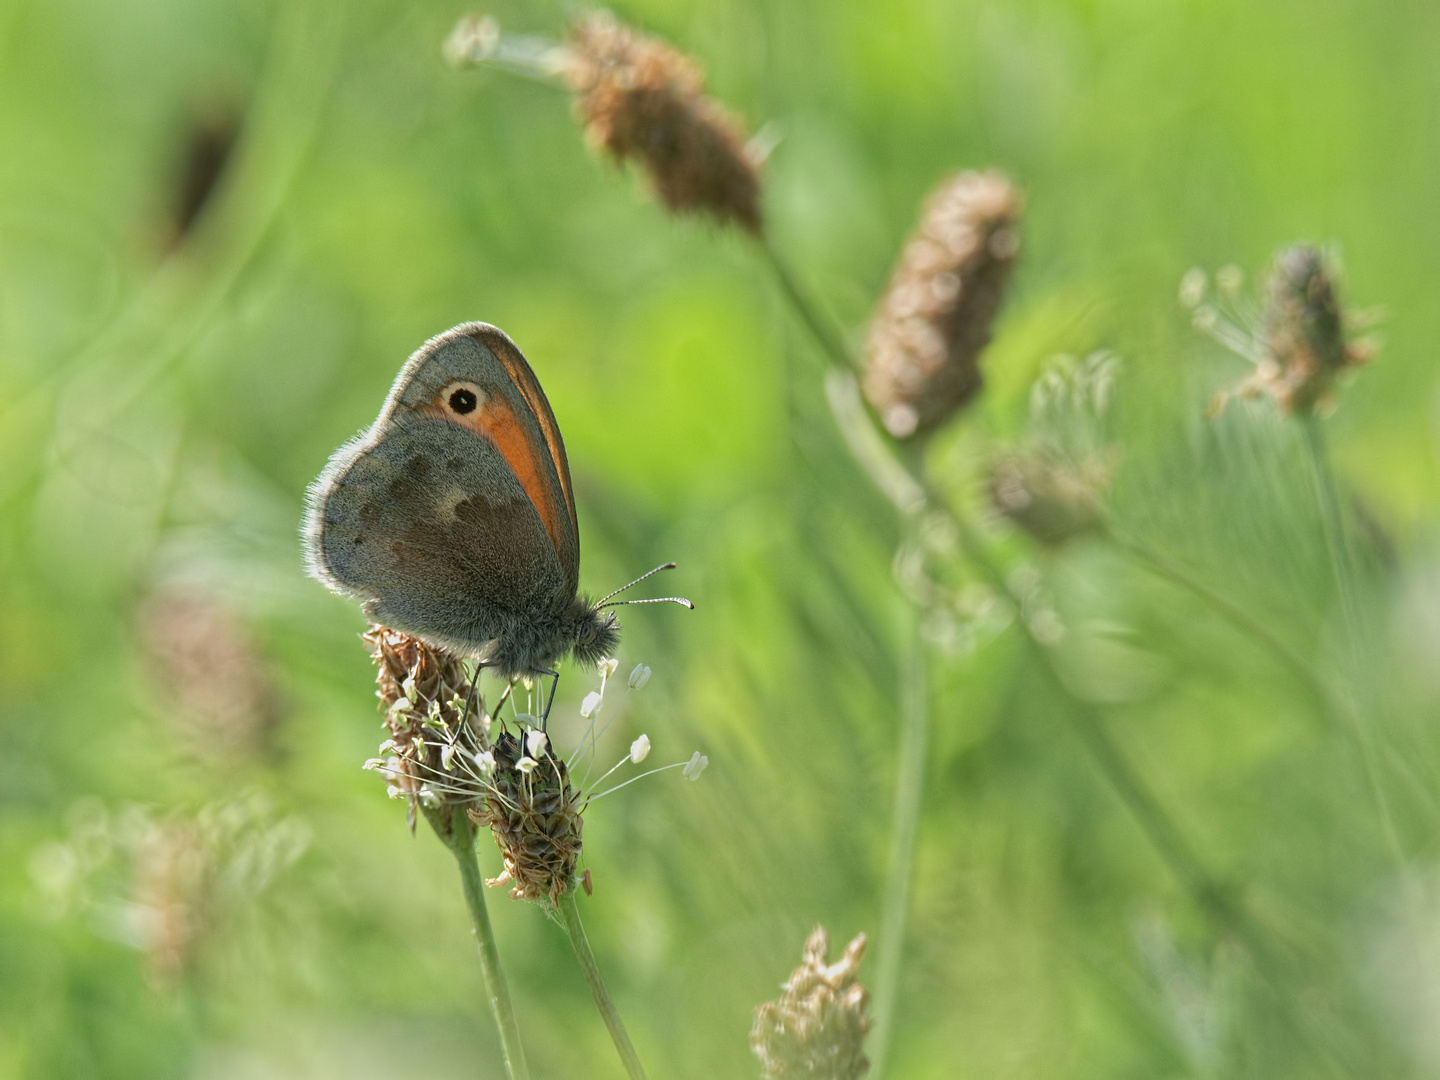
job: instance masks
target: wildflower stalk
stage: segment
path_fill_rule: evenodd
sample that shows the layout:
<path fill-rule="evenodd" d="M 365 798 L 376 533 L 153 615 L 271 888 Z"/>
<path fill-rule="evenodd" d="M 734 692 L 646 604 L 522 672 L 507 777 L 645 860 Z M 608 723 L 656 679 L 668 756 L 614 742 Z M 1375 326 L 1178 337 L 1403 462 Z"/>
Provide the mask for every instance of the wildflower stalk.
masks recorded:
<path fill-rule="evenodd" d="M 570 889 L 559 898 L 556 908 L 580 967 L 620 1058 L 631 1080 L 645 1080 L 646 1074 L 626 1030 L 617 1008 L 607 989 L 584 930 L 576 902 L 574 889 Z"/>
<path fill-rule="evenodd" d="M 501 1046 L 510 1080 L 529 1080 L 529 1074 L 515 1014 L 484 897 L 484 882 L 476 851 L 476 833 L 462 805 L 450 808 L 448 820 L 443 810 L 426 807 L 424 812 L 436 834 L 456 859 L 480 954 L 482 971 L 490 1007 L 500 1035 Z"/>
<path fill-rule="evenodd" d="M 906 614 L 907 639 L 904 645 L 900 686 L 901 718 L 900 750 L 892 820 L 887 887 L 883 903 L 876 963 L 874 1016 L 870 1052 L 874 1077 L 883 1076 L 897 1003 L 914 869 L 916 842 L 923 797 L 929 738 L 929 708 L 925 648 L 920 626 L 921 610 L 911 603 Z"/>
<path fill-rule="evenodd" d="M 843 371 L 855 370 L 856 364 L 841 335 L 820 312 L 817 304 L 811 299 L 784 257 L 779 253 L 766 232 L 755 238 L 762 255 L 774 274 L 782 294 L 835 367 Z"/>
<path fill-rule="evenodd" d="M 1346 661 L 1353 674 L 1360 672 L 1359 643 L 1362 633 L 1354 570 L 1337 487 L 1330 464 L 1321 418 L 1308 414 L 1302 420 L 1317 497 L 1321 509 L 1323 530 L 1340 601 L 1345 630 Z M 1381 778 L 1374 733 L 1352 712 L 1352 731 L 1358 745 L 1367 783 L 1374 799 L 1391 856 L 1409 889 L 1408 861 Z"/>
<path fill-rule="evenodd" d="M 1106 526 L 1105 532 L 1111 542 L 1158 577 L 1189 592 L 1216 611 L 1234 626 L 1263 644 L 1305 681 L 1325 700 L 1335 704 L 1336 692 L 1310 661 L 1256 618 L 1218 591 L 1198 579 L 1168 556 L 1141 541 Z"/>

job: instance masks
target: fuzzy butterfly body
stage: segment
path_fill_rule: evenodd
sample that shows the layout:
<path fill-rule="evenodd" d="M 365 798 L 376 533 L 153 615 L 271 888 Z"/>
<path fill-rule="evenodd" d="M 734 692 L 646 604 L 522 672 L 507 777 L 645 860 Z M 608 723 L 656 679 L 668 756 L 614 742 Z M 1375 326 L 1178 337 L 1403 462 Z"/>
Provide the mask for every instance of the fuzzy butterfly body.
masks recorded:
<path fill-rule="evenodd" d="M 310 573 L 338 593 L 357 598 L 370 619 L 494 668 L 503 677 L 542 675 L 569 652 L 582 662 L 610 655 L 619 641 L 617 618 L 578 595 L 579 541 L 568 464 L 558 426 L 540 385 L 517 346 L 498 328 L 479 322 L 460 325 L 426 342 L 403 366 L 374 425 L 335 453 L 310 490 L 303 542 Z"/>

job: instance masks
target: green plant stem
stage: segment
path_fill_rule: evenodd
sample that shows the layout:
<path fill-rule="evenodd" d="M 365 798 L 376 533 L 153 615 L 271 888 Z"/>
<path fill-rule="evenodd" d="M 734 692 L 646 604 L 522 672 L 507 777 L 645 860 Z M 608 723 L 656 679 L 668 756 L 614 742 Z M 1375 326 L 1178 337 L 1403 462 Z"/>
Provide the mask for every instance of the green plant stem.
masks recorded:
<path fill-rule="evenodd" d="M 1244 945 L 1259 968 L 1273 969 L 1278 962 L 1257 927 L 1205 865 L 1166 810 L 1120 750 L 1093 706 L 1076 698 L 1061 679 L 1049 647 L 1039 640 L 1022 618 L 1018 620 L 1060 693 L 1075 705 L 1066 714 L 1093 760 L 1161 857 L 1200 908 Z M 927 484 L 916 459 L 906 469 L 882 441 L 875 439 L 862 408 L 846 407 L 848 397 L 853 396 L 853 360 L 839 335 L 831 331 L 782 258 L 765 239 L 760 244 L 789 302 L 831 360 L 834 373 L 843 373 L 845 388 L 837 378 L 833 389 L 852 392 L 830 394 L 832 412 L 859 464 L 903 513 L 916 516 L 928 506 L 945 513 L 957 528 L 963 553 L 971 564 L 1001 596 L 1011 593 L 1006 580 L 963 515 L 957 513 Z M 1277 1010 L 1304 1045 L 1332 1075 L 1350 1073 L 1321 1033 L 1314 1036 L 1282 986 L 1261 972 Z M 885 911 L 889 931 L 895 885 L 895 864 L 906 858 L 902 904 L 908 909 L 908 890 L 914 857 L 912 832 L 909 851 L 892 846 L 892 880 Z M 1227 614 L 1242 616 L 1247 626 L 1261 631 L 1269 645 L 1283 647 L 1288 663 L 1304 659 L 1220 596 L 1201 593 L 1208 600 L 1225 602 Z M 897 791 L 894 840 L 903 836 L 903 814 L 910 812 Z M 895 473 L 899 473 L 918 489 L 918 497 L 908 501 Z M 875 1043 L 878 1080 L 889 1031 Z M 889 1025 L 877 993 L 877 1025 Z M 923 776 L 924 739 L 920 740 L 918 772 Z M 918 822 L 920 784 L 912 794 Z M 899 956 L 900 942 L 891 945 Z M 902 748 L 902 774 L 906 765 Z"/>
<path fill-rule="evenodd" d="M 1334 702 L 1337 693 L 1309 660 L 1241 607 L 1191 574 L 1172 559 L 1150 546 L 1107 527 L 1105 533 L 1118 547 L 1157 576 L 1191 593 L 1215 610 L 1240 630 L 1261 642 L 1325 699 Z"/>
<path fill-rule="evenodd" d="M 564 894 L 557 905 L 560 918 L 595 1002 L 629 1077 L 633 1080 L 645 1080 L 646 1074 L 630 1039 L 614 1002 L 605 985 L 581 922 L 574 888 Z"/>
<path fill-rule="evenodd" d="M 1363 632 L 1360 622 L 1360 606 L 1356 593 L 1356 581 L 1338 489 L 1330 464 L 1323 426 L 1320 418 L 1310 415 L 1303 422 L 1317 500 L 1321 509 L 1324 534 L 1339 597 L 1344 625 L 1345 658 L 1350 678 L 1356 681 L 1364 675 L 1360 661 L 1360 643 Z M 1390 854 L 1405 884 L 1408 903 L 1414 891 L 1410 878 L 1408 861 L 1381 777 L 1374 731 L 1353 712 L 1352 728 L 1359 750 L 1367 784 L 1375 803 Z"/>
<path fill-rule="evenodd" d="M 456 806 L 447 821 L 442 812 L 426 810 L 426 817 L 442 841 L 451 851 L 457 862 L 477 944 L 490 1007 L 498 1029 L 508 1075 L 513 1080 L 529 1080 L 529 1074 L 512 1001 L 502 967 L 484 896 L 484 884 L 475 847 L 475 833 L 463 808 Z"/>
<path fill-rule="evenodd" d="M 900 696 L 901 716 L 900 752 L 892 818 L 889 865 L 877 949 L 873 1022 L 868 1045 L 874 1080 L 883 1077 L 896 1014 L 914 868 L 917 834 L 923 799 L 929 736 L 929 702 L 925 652 L 919 607 L 911 603 L 906 610 L 907 635 L 902 660 Z"/>
<path fill-rule="evenodd" d="M 1325 540 L 1335 578 L 1345 624 L 1347 645 L 1353 654 L 1360 632 L 1358 603 L 1354 593 L 1354 574 L 1338 491 L 1330 465 L 1322 422 L 1314 416 L 1307 416 L 1303 423 L 1317 499 L 1321 509 Z"/>
<path fill-rule="evenodd" d="M 842 370 L 849 371 L 854 369 L 855 361 L 840 332 L 832 325 L 833 321 L 821 313 L 819 306 L 806 292 L 784 258 L 776 249 L 767 236 L 762 235 L 757 241 L 760 251 L 774 274 L 781 291 L 796 314 L 828 357 L 831 364 Z"/>

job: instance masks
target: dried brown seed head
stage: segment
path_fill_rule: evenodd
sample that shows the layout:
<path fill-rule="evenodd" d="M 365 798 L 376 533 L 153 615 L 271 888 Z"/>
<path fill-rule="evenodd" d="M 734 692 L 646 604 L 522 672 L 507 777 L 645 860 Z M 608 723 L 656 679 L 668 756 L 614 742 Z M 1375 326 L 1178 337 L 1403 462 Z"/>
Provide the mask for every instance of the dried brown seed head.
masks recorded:
<path fill-rule="evenodd" d="M 461 661 L 408 635 L 374 625 L 365 635 L 375 662 L 385 724 L 390 736 L 383 750 L 388 756 L 369 763 L 390 781 L 392 795 L 409 801 L 412 829 L 421 800 L 433 807 L 464 806 L 473 824 L 489 828 L 502 853 L 504 872 L 489 885 L 512 883 L 511 897 L 552 904 L 576 882 L 576 865 L 582 850 L 583 811 L 588 799 L 572 787 L 565 762 L 552 753 L 547 739 L 540 731 L 522 730 L 519 737 L 504 730 L 492 733 L 479 697 L 467 712 L 468 684 Z M 449 813 L 440 813 L 437 819 L 449 822 Z"/>
<path fill-rule="evenodd" d="M 755 164 L 747 152 L 742 127 L 730 113 L 703 92 L 703 77 L 693 61 L 658 39 L 641 34 L 601 10 L 578 19 L 571 28 L 569 54 L 563 76 L 576 97 L 576 108 L 590 142 L 622 162 L 633 158 L 643 165 L 663 203 L 674 213 L 706 212 L 723 223 L 732 222 L 754 235 L 761 232 L 760 183 Z"/>
<path fill-rule="evenodd" d="M 1024 200 L 1006 177 L 997 171 L 970 172 L 948 178 L 929 195 L 916 233 L 905 246 L 870 327 L 863 390 L 891 436 L 902 439 L 920 435 L 939 425 L 977 394 L 983 383 L 977 358 L 991 338 L 991 326 L 1018 250 L 1018 226 Z"/>
<path fill-rule="evenodd" d="M 751 1035 L 751 1047 L 761 1062 L 765 1080 L 808 1078 L 815 1080 L 855 1080 L 870 1067 L 863 1051 L 863 1041 L 869 1029 L 867 990 L 856 980 L 866 944 L 863 933 L 848 944 L 840 961 L 828 964 L 829 940 L 824 927 L 817 927 L 806 940 L 803 962 L 783 985 L 781 998 L 758 1006 Z"/>
<path fill-rule="evenodd" d="M 576 866 L 582 850 L 584 798 L 571 786 L 565 762 L 549 752 L 548 744 L 533 756 L 521 742 L 507 732 L 494 743 L 495 766 L 485 799 L 469 810 L 474 823 L 489 827 L 503 855 L 504 871 L 491 885 L 512 883 L 511 897 L 555 905 L 576 881 Z"/>
<path fill-rule="evenodd" d="M 1265 302 L 1261 328 L 1264 350 L 1276 369 L 1269 390 L 1285 412 L 1313 413 L 1327 404 L 1337 376 L 1348 366 L 1361 362 L 1346 343 L 1344 320 L 1336 290 L 1335 274 L 1320 250 L 1312 245 L 1298 244 L 1278 254 L 1265 285 Z"/>
<path fill-rule="evenodd" d="M 1218 393 L 1211 406 L 1211 415 L 1221 412 L 1231 398 L 1269 395 L 1285 414 L 1326 415 L 1335 407 L 1337 382 L 1344 373 L 1373 359 L 1376 350 L 1373 341 L 1349 338 L 1347 316 L 1338 298 L 1338 270 L 1322 249 L 1304 242 L 1285 249 L 1276 255 L 1261 290 L 1259 326 L 1254 328 L 1253 319 L 1204 300 L 1205 276 L 1200 270 L 1189 273 L 1181 297 L 1194 308 L 1196 326 L 1255 364 L 1255 370 L 1246 378 Z M 1221 294 L 1236 292 L 1221 282 Z"/>

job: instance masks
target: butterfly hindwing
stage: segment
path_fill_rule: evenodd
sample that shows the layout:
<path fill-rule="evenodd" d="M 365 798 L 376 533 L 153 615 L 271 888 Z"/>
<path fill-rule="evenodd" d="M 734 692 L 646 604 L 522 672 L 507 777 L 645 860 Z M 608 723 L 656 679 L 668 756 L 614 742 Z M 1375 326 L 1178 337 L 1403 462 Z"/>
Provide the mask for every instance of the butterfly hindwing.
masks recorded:
<path fill-rule="evenodd" d="M 335 454 L 311 491 L 305 539 L 312 572 L 338 590 L 363 600 L 370 618 L 471 652 L 499 635 L 520 612 L 534 617 L 558 612 L 573 600 L 578 580 L 578 536 L 564 447 L 548 404 L 521 352 L 502 331 L 481 322 L 461 325 L 426 342 L 403 366 L 373 427 Z"/>
<path fill-rule="evenodd" d="M 551 610 L 566 591 L 565 576 L 540 517 L 528 496 L 496 449 L 457 425 L 426 417 L 400 419 L 377 440 L 359 443 L 344 462 L 337 460 L 321 506 L 316 552 L 321 573 L 343 591 L 363 600 L 367 614 L 376 621 L 470 652 L 499 635 L 516 612 Z"/>

